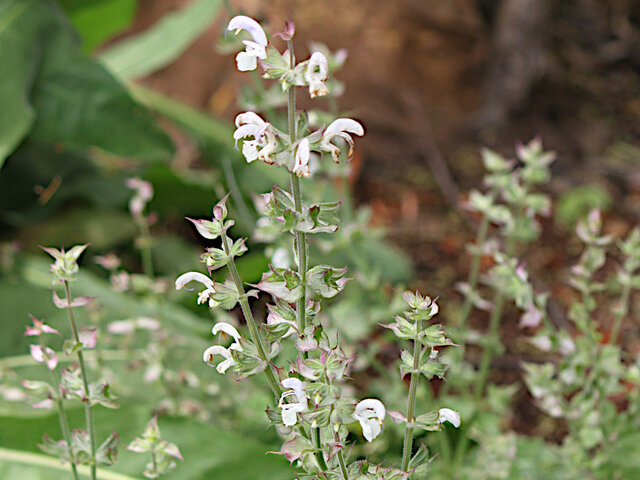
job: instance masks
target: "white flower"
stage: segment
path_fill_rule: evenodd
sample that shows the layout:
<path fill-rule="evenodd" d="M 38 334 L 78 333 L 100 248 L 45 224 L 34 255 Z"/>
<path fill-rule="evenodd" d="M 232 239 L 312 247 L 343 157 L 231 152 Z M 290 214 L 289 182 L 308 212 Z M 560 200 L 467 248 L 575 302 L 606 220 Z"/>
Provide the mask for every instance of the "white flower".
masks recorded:
<path fill-rule="evenodd" d="M 292 172 L 294 173 L 299 177 L 308 177 L 311 173 L 309 168 L 310 152 L 310 144 L 308 138 L 304 137 L 298 144 L 295 154 L 295 161 L 294 166 Z"/>
<path fill-rule="evenodd" d="M 438 420 L 441 424 L 446 421 L 450 422 L 457 429 L 460 425 L 460 413 L 451 409 L 447 408 L 442 408 L 438 410 L 439 416 Z"/>
<path fill-rule="evenodd" d="M 325 83 L 328 77 L 329 68 L 327 59 L 324 54 L 315 51 L 311 56 L 308 62 L 307 68 L 305 72 L 305 79 L 309 86 L 309 90 L 311 98 L 318 96 L 323 96 L 329 93 L 328 92 Z"/>
<path fill-rule="evenodd" d="M 254 41 L 244 40 L 243 43 L 246 47 L 246 51 L 238 53 L 236 57 L 237 67 L 239 71 L 252 71 L 256 69 L 257 65 L 257 59 L 266 59 L 267 38 L 264 31 L 257 21 L 247 16 L 240 15 L 231 19 L 226 30 L 231 30 L 238 34 L 240 30 L 247 30 L 252 37 Z"/>
<path fill-rule="evenodd" d="M 211 294 L 215 293 L 214 283 L 210 278 L 199 272 L 187 272 L 178 277 L 175 282 L 176 290 L 182 289 L 189 283 L 193 281 L 199 282 L 205 286 L 205 290 L 199 292 L 197 303 L 200 304 L 209 302 L 209 306 L 213 308 L 216 304 L 215 300 L 211 297 Z"/>
<path fill-rule="evenodd" d="M 225 322 L 220 322 L 215 324 L 212 330 L 212 334 L 216 335 L 220 332 L 230 336 L 234 339 L 234 343 L 228 348 L 231 350 L 242 351 L 242 348 L 239 343 L 241 337 L 237 329 L 230 324 Z"/>
<path fill-rule="evenodd" d="M 364 135 L 364 128 L 360 123 L 352 119 L 344 118 L 339 118 L 330 124 L 323 133 L 320 145 L 320 149 L 330 153 L 334 161 L 338 163 L 341 150 L 331 142 L 337 137 L 344 139 L 347 143 L 349 147 L 348 154 L 348 159 L 350 160 L 353 154 L 353 140 L 350 134 L 361 136 Z"/>
<path fill-rule="evenodd" d="M 238 115 L 235 120 L 236 129 L 233 136 L 236 141 L 236 147 L 238 139 L 244 139 L 248 137 L 253 137 L 253 140 L 243 140 L 242 153 L 249 164 L 257 159 L 259 159 L 269 164 L 273 164 L 273 160 L 269 156 L 274 152 L 277 145 L 275 135 L 269 123 L 264 121 L 260 116 L 253 112 L 249 111 Z"/>
<path fill-rule="evenodd" d="M 225 360 L 219 363 L 216 367 L 216 369 L 219 373 L 224 374 L 228 368 L 236 364 L 235 360 L 232 358 L 230 350 L 219 345 L 209 347 L 204 353 L 203 356 L 203 361 L 213 367 L 213 355 L 219 355 L 224 356 Z"/>
<path fill-rule="evenodd" d="M 297 413 L 305 410 L 307 403 L 307 397 L 304 391 L 304 386 L 303 382 L 296 378 L 285 378 L 281 383 L 287 390 L 282 394 L 278 405 L 282 410 L 281 414 L 284 425 L 289 426 L 294 426 L 297 422 Z M 295 397 L 296 401 L 289 403 L 284 403 L 285 399 L 290 397 Z"/>
<path fill-rule="evenodd" d="M 224 374 L 228 368 L 236 364 L 235 360 L 232 357 L 231 351 L 234 350 L 240 352 L 243 350 L 239 342 L 240 342 L 241 337 L 237 329 L 230 324 L 225 322 L 220 322 L 215 324 L 212 330 L 212 334 L 216 335 L 221 332 L 232 337 L 235 341 L 227 348 L 223 347 L 219 345 L 211 346 L 204 352 L 203 357 L 204 362 L 212 366 L 213 366 L 213 355 L 222 355 L 225 359 L 216 366 L 217 371 L 222 374 Z"/>
<path fill-rule="evenodd" d="M 362 428 L 364 437 L 370 442 L 378 436 L 382 430 L 382 423 L 386 414 L 386 410 L 382 402 L 376 399 L 366 399 L 359 402 L 356 406 L 353 416 L 360 424 Z"/>

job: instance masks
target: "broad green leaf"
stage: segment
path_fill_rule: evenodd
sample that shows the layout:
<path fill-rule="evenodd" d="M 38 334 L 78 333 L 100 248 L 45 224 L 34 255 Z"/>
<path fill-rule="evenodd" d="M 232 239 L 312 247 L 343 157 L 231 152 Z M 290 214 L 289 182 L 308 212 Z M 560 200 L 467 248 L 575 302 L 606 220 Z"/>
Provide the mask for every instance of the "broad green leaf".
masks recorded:
<path fill-rule="evenodd" d="M 51 456 L 35 453 L 4 448 L 0 448 L 0 478 L 7 479 L 42 480 L 68 480 L 71 475 L 68 464 L 62 464 L 58 459 Z M 99 469 L 96 477 L 100 480 L 137 480 L 137 478 L 107 470 Z M 78 470 L 81 478 L 86 479 L 90 478 L 90 471 L 88 466 L 80 466 Z"/>
<path fill-rule="evenodd" d="M 128 27 L 134 19 L 138 0 L 59 0 L 60 4 L 67 14 L 73 26 L 81 37 L 83 51 L 89 52 L 114 35 L 120 33 Z"/>
<path fill-rule="evenodd" d="M 126 89 L 97 62 L 82 55 L 77 44 L 77 36 L 55 3 L 47 0 L 7 0 L 0 5 L 0 65 L 4 66 L 0 89 L 0 165 L 32 128 L 28 138 L 53 145 L 58 149 L 84 150 L 94 146 L 116 155 L 151 160 L 168 159 L 173 153 L 172 142 L 143 107 L 134 102 Z"/>
<path fill-rule="evenodd" d="M 264 455 L 267 451 L 278 450 L 278 445 L 262 443 L 234 432 L 188 419 L 161 416 L 158 421 L 164 439 L 178 445 L 184 457 L 184 461 L 178 463 L 177 468 L 162 478 L 169 480 L 227 479 L 232 480 L 278 480 L 292 477 L 292 473 L 285 459 L 272 455 Z M 136 478 L 142 478 L 141 473 L 149 459 L 146 455 L 127 451 L 124 447 L 143 432 L 151 413 L 147 408 L 126 406 L 114 411 L 96 407 L 94 414 L 98 438 L 103 439 L 114 430 L 120 435 L 121 445 L 116 466 L 106 471 L 112 475 L 130 475 Z M 37 419 L 22 419 L 0 418 L 0 447 L 36 451 L 36 446 L 45 432 L 56 439 L 59 435 L 58 419 L 54 416 Z M 81 409 L 69 411 L 69 420 L 72 425 L 82 424 L 84 420 Z M 0 468 L 4 467 L 5 461 L 2 454 L 5 450 L 0 450 Z M 125 480 L 125 478 L 102 476 L 106 480 Z M 33 478 L 28 476 L 2 476 L 1 478 Z M 15 439 L 11 432 L 21 432 L 20 438 Z M 42 460 L 52 458 L 38 455 Z"/>
<path fill-rule="evenodd" d="M 40 55 L 36 39 L 21 34 L 23 30 L 30 30 L 36 27 L 39 22 L 37 18 L 28 14 L 35 1 L 23 0 L 9 0 L 0 4 L 0 64 L 2 68 L 2 75 L 0 81 L 0 168 L 8 156 L 29 132 L 35 115 L 34 110 L 29 101 L 28 94 L 32 87 L 34 76 L 37 70 Z"/>
<path fill-rule="evenodd" d="M 144 108 L 132 101 L 125 89 L 102 66 L 90 59 L 75 54 L 56 69 L 52 69 L 38 79 L 34 88 L 33 103 L 37 111 L 37 115 L 32 135 L 38 140 L 59 145 L 74 150 L 83 150 L 91 146 L 96 146 L 119 156 L 139 158 L 147 160 L 161 160 L 169 158 L 173 152 L 171 140 L 157 126 Z"/>
<path fill-rule="evenodd" d="M 123 80 L 130 80 L 142 77 L 162 68 L 174 61 L 211 23 L 217 14 L 222 2 L 218 0 L 198 0 L 192 2 L 185 8 L 177 12 L 167 14 L 155 25 L 139 35 L 123 40 L 103 53 L 99 57 L 111 72 Z"/>

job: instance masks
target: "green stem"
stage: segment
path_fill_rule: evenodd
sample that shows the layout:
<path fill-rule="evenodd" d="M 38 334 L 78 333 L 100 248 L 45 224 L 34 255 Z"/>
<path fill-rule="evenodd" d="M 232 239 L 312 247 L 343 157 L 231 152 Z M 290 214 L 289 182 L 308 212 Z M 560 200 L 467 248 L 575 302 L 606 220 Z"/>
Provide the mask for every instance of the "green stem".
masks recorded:
<path fill-rule="evenodd" d="M 470 293 L 465 299 L 459 321 L 457 326 L 461 331 L 465 327 L 473 308 L 473 302 L 471 294 L 475 292 L 477 287 L 482 257 L 482 249 L 487 236 L 490 223 L 488 215 L 483 214 L 479 229 L 476 236 L 475 243 L 476 250 L 473 255 L 472 261 L 468 276 L 467 282 L 469 286 Z M 456 356 L 455 361 L 462 362 L 465 354 L 466 342 L 461 342 L 460 348 L 455 351 Z M 451 387 L 451 382 L 445 382 L 441 395 L 446 397 Z"/>
<path fill-rule="evenodd" d="M 78 480 L 79 479 L 77 470 L 77 466 L 75 461 L 71 443 L 71 435 L 70 435 L 68 418 L 66 414 L 66 410 L 64 408 L 63 401 L 57 379 L 53 371 L 47 368 L 49 372 L 51 384 L 54 389 L 56 398 L 55 401 L 57 408 L 60 427 L 62 436 L 65 443 L 66 443 L 69 456 L 70 467 L 72 471 L 73 479 Z M 43 333 L 39 335 L 42 348 L 45 349 L 46 345 Z"/>
<path fill-rule="evenodd" d="M 346 467 L 346 463 L 343 454 L 342 449 L 339 449 L 337 453 L 337 457 L 343 480 L 348 480 L 348 472 Z M 334 435 L 335 441 L 336 443 L 340 443 L 338 433 L 337 435 L 337 431 Z"/>
<path fill-rule="evenodd" d="M 300 279 L 301 288 L 299 297 L 296 301 L 296 317 L 299 333 L 303 335 L 306 325 L 306 305 L 307 301 L 306 276 L 308 267 L 307 248 L 307 238 L 305 233 L 297 231 L 295 233 L 295 245 L 298 263 L 298 275 Z M 291 147 L 290 148 L 291 158 L 294 159 L 294 145 L 297 139 L 296 128 L 296 102 L 295 85 L 290 85 L 288 93 L 287 111 L 288 127 Z M 291 186 L 295 209 L 298 214 L 302 215 L 302 198 L 299 179 L 296 174 L 291 173 Z M 327 467 L 324 457 L 320 440 L 320 428 L 312 428 L 312 436 L 317 442 L 318 449 L 315 453 L 316 460 L 322 469 L 326 471 Z M 293 42 L 289 39 L 287 43 L 289 51 L 291 68 L 293 69 L 295 65 L 295 56 Z"/>
<path fill-rule="evenodd" d="M 413 368 L 411 373 L 409 393 L 408 394 L 406 423 L 403 446 L 403 451 L 401 469 L 403 472 L 407 472 L 412 452 L 413 440 L 413 427 L 415 402 L 419 377 L 420 377 L 419 366 L 420 348 L 420 344 L 416 337 L 414 340 L 413 361 Z"/>
<path fill-rule="evenodd" d="M 504 289 L 500 288 L 495 292 L 494 298 L 492 303 L 493 309 L 490 316 L 488 333 L 487 335 L 489 344 L 483 350 L 476 382 L 475 383 L 473 394 L 474 404 L 478 405 L 484 390 L 493 356 L 495 344 L 499 338 L 499 328 L 506 297 L 504 293 Z M 455 461 L 456 465 L 461 465 L 469 443 L 469 437 L 465 436 L 458 444 L 456 450 Z M 508 236 L 505 252 L 508 258 L 512 257 L 516 244 L 515 236 L 512 234 Z"/>
<path fill-rule="evenodd" d="M 140 246 L 143 271 L 145 275 L 152 278 L 155 276 L 152 253 L 152 239 L 147 221 L 148 220 L 141 216 L 137 221 L 140 231 L 140 240 L 141 244 Z"/>
<path fill-rule="evenodd" d="M 227 265 L 237 289 L 239 296 L 239 301 L 243 315 L 250 331 L 252 340 L 256 347 L 259 356 L 267 365 L 264 371 L 275 398 L 276 403 L 282 394 L 282 390 L 273 372 L 272 367 L 265 349 L 255 320 L 252 313 L 244 287 L 233 258 L 230 254 L 227 235 L 224 231 L 221 236 L 223 248 L 226 255 L 230 258 Z"/>
<path fill-rule="evenodd" d="M 484 348 L 479 369 L 479 373 L 474 390 L 474 397 L 476 401 L 481 398 L 487 379 L 490 366 L 494 351 L 494 344 L 498 341 L 499 335 L 499 328 L 506 297 L 504 293 L 504 289 L 500 288 L 495 294 L 493 304 L 494 308 L 490 316 L 489 325 L 488 336 L 490 344 Z M 507 244 L 505 252 L 508 258 L 512 257 L 515 247 L 515 237 L 511 234 L 507 240 Z"/>
<path fill-rule="evenodd" d="M 90 401 L 90 392 L 86 365 L 84 359 L 82 347 L 77 352 L 78 361 L 80 366 L 82 380 L 85 399 L 83 400 L 85 412 L 85 421 L 90 440 L 91 463 L 90 468 L 92 480 L 96 480 L 96 471 L 97 467 L 96 460 L 96 436 L 95 429 Z M 69 286 L 69 282 L 65 280 L 64 285 L 67 303 L 67 311 L 74 341 L 76 344 L 80 343 L 79 335 L 71 305 L 72 299 Z"/>
<path fill-rule="evenodd" d="M 319 464 L 321 471 L 325 472 L 329 470 L 324 458 L 321 439 L 320 432 L 320 428 L 311 428 L 311 434 L 314 445 L 316 449 L 316 454 L 315 456 Z"/>
<path fill-rule="evenodd" d="M 620 301 L 620 308 L 616 312 L 615 317 L 614 324 L 609 341 L 610 343 L 614 344 L 617 342 L 621 326 L 623 319 L 627 316 L 629 308 L 629 300 L 631 289 L 631 285 L 629 280 L 625 285 L 623 285 Z"/>
<path fill-rule="evenodd" d="M 485 213 L 482 218 L 475 242 L 475 248 L 478 249 L 474 253 L 472 262 L 468 277 L 468 281 L 470 292 L 475 292 L 477 287 L 480 268 L 482 257 L 482 249 L 486 239 L 490 222 L 488 217 Z M 464 303 L 459 325 L 460 328 L 464 328 L 467 322 L 473 307 L 473 301 L 471 296 L 467 296 Z"/>

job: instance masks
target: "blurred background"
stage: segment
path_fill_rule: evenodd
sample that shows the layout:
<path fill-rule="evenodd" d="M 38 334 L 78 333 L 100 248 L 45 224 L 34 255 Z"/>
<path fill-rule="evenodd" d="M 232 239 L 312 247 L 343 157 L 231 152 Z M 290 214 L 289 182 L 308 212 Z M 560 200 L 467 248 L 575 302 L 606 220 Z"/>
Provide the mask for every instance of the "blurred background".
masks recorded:
<path fill-rule="evenodd" d="M 176 275 L 200 267 L 198 257 L 203 246 L 184 217 L 205 217 L 226 191 L 234 191 L 238 234 L 251 235 L 257 219 L 252 196 L 284 180 L 268 168 L 248 168 L 232 143 L 233 119 L 242 109 L 236 101 L 255 80 L 235 70 L 234 51 L 222 34 L 230 15 L 242 12 L 259 20 L 271 34 L 282 29 L 286 19 L 295 21 L 297 56 L 306 59 L 311 40 L 324 43 L 331 51 L 346 48 L 349 58 L 336 76 L 345 89 L 337 100 L 314 99 L 314 105 L 335 109 L 364 123 L 367 135 L 357 141 L 356 155 L 343 181 L 330 183 L 334 196 L 346 196 L 363 232 L 361 256 L 330 249 L 331 257 L 360 270 L 363 278 L 376 278 L 364 290 L 377 314 L 361 310 L 362 294 L 350 292 L 340 315 L 360 315 L 346 330 L 349 337 L 384 363 L 398 352 L 380 339 L 376 323 L 390 318 L 398 308 L 390 299 L 396 287 L 407 286 L 440 298 L 442 322 L 447 323 L 447 304 L 460 301 L 452 285 L 466 277 L 470 263 L 464 247 L 475 237 L 475 218 L 462 208 L 468 191 L 481 186 L 483 170 L 479 152 L 484 145 L 511 158 L 516 144 L 540 137 L 546 149 L 557 153 L 548 190 L 555 203 L 536 248 L 523 254 L 535 286 L 553 293 L 552 315 L 567 308 L 571 300 L 566 271 L 582 250 L 572 233 L 577 220 L 595 206 L 605 213 L 607 233 L 626 234 L 640 219 L 640 3 L 632 0 L 344 0 L 338 2 L 157 0 L 28 0 L 0 5 L 0 15 L 10 26 L 0 36 L 8 47 L 0 51 L 0 155 L 0 292 L 3 357 L 25 354 L 27 345 L 22 336 L 29 314 L 62 319 L 50 302 L 47 258 L 38 245 L 62 247 L 91 242 L 82 264 L 91 277 L 87 293 L 104 294 L 118 269 L 103 269 L 94 258 L 115 251 L 136 295 L 145 298 L 155 291 L 168 292 Z M 518 383 L 520 360 L 538 355 L 518 337 L 516 308 L 507 309 L 503 340 L 507 349 L 495 362 L 494 383 Z M 563 429 L 544 423 L 524 388 L 516 394 L 509 429 L 558 441 Z M 155 193 L 148 205 L 153 256 L 150 272 L 140 257 L 150 234 L 126 211 L 133 192 L 124 185 L 128 177 L 140 177 L 152 183 Z M 182 322 L 205 344 L 210 317 L 187 298 L 168 293 Z M 256 243 L 251 254 L 240 260 L 244 281 L 257 282 L 274 250 Z M 123 300 L 117 295 L 111 298 L 106 321 L 123 319 L 137 308 L 135 299 Z M 248 406 L 225 425 L 247 433 L 263 413 Z M 638 354 L 638 324 L 636 319 L 624 339 L 625 349 Z M 204 400 L 192 401 L 194 414 L 206 410 Z M 168 410 L 184 414 L 188 407 L 177 402 Z M 357 388 L 376 391 L 356 375 Z M 480 315 L 471 323 L 482 329 L 487 319 Z M 299 108 L 311 107 L 311 101 L 301 94 Z M 257 440 L 274 442 L 272 430 Z"/>

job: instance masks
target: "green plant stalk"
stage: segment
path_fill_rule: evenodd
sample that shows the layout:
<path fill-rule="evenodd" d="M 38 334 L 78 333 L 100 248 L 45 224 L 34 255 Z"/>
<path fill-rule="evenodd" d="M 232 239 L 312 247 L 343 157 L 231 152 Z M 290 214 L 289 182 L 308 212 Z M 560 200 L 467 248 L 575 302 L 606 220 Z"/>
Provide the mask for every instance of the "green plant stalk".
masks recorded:
<path fill-rule="evenodd" d="M 243 283 L 239 275 L 234 259 L 230 255 L 228 244 L 228 237 L 224 231 L 221 235 L 223 248 L 225 253 L 228 257 L 229 261 L 227 265 L 239 294 L 239 302 L 246 322 L 249 328 L 252 340 L 256 346 L 257 351 L 262 361 L 266 362 L 265 375 L 277 402 L 282 394 L 282 390 L 272 370 L 272 367 L 265 349 L 255 320 L 252 313 L 244 287 Z"/>
<path fill-rule="evenodd" d="M 479 228 L 475 240 L 476 251 L 473 255 L 472 262 L 469 272 L 467 281 L 471 292 L 475 292 L 477 287 L 482 257 L 481 249 L 486 240 L 490 223 L 489 218 L 486 214 L 483 214 Z M 466 296 L 459 322 L 458 328 L 463 329 L 466 325 L 473 308 L 473 302 L 470 296 Z M 466 343 L 462 341 L 458 354 L 459 361 L 463 360 L 466 347 Z M 447 394 L 451 387 L 449 382 L 445 382 L 442 393 L 443 396 Z"/>
<path fill-rule="evenodd" d="M 90 399 L 90 392 L 87 371 L 82 348 L 77 351 L 78 362 L 80 366 L 81 374 L 86 401 L 83 401 L 84 405 L 86 426 L 90 440 L 90 448 L 92 464 L 90 465 L 91 479 L 96 480 L 96 471 L 97 467 L 96 460 L 96 436 Z M 74 341 L 77 345 L 80 341 L 77 328 L 71 305 L 72 299 L 69 286 L 69 282 L 65 279 L 64 284 L 67 303 L 67 311 Z"/>
<path fill-rule="evenodd" d="M 480 226 L 475 241 L 475 245 L 478 250 L 474 254 L 468 278 L 468 282 L 471 292 L 475 291 L 477 287 L 482 255 L 481 250 L 486 240 L 488 229 L 490 223 L 489 218 L 485 213 L 483 215 Z M 473 307 L 473 303 L 469 295 L 465 300 L 465 301 L 460 319 L 459 327 L 464 328 L 467 322 Z"/>
<path fill-rule="evenodd" d="M 629 308 L 629 299 L 631 290 L 631 286 L 630 281 L 623 285 L 620 300 L 620 307 L 618 311 L 616 311 L 614 322 L 614 324 L 609 341 L 610 343 L 615 344 L 618 340 L 620 330 L 623 319 L 627 316 Z"/>
<path fill-rule="evenodd" d="M 306 233 L 295 231 L 295 245 L 298 262 L 298 273 L 301 283 L 301 290 L 300 295 L 296 302 L 296 316 L 298 327 L 300 333 L 304 332 L 306 325 L 306 284 L 307 260 L 306 237 Z M 291 145 L 291 157 L 294 158 L 294 145 L 296 141 L 296 103 L 295 86 L 291 85 L 289 89 L 288 94 L 287 113 L 289 134 Z M 291 173 L 291 186 L 296 212 L 302 215 L 302 198 L 299 179 L 295 173 Z M 295 58 L 292 40 L 287 41 L 290 56 L 291 69 L 295 64 Z"/>
<path fill-rule="evenodd" d="M 502 313 L 506 299 L 503 288 L 495 292 L 493 304 L 494 308 L 490 317 L 488 335 L 492 344 L 497 340 Z M 476 401 L 481 397 L 486 383 L 490 365 L 494 352 L 493 345 L 489 345 L 489 347 L 484 349 L 479 369 L 479 373 L 474 390 L 474 397 Z M 510 235 L 507 239 L 507 245 L 505 251 L 507 257 L 512 257 L 515 249 L 516 243 L 514 235 Z"/>
<path fill-rule="evenodd" d="M 348 480 L 348 473 L 342 451 L 341 449 L 337 451 L 337 456 L 340 469 L 343 480 Z M 334 434 L 334 438 L 336 443 L 339 443 L 339 437 L 336 431 Z"/>
<path fill-rule="evenodd" d="M 299 331 L 302 335 L 306 326 L 306 299 L 307 295 L 306 282 L 306 275 L 308 267 L 307 248 L 306 233 L 297 231 L 295 233 L 295 245 L 298 262 L 298 274 L 301 284 L 301 288 L 299 297 L 296 301 L 296 319 Z M 294 144 L 296 140 L 296 104 L 295 85 L 290 85 L 288 93 L 287 111 L 288 129 L 291 146 L 291 159 L 295 158 L 294 149 Z M 302 198 L 299 179 L 297 175 L 292 172 L 290 176 L 291 180 L 291 186 L 295 209 L 298 214 L 302 215 Z M 323 456 L 320 434 L 320 429 L 316 427 L 312 427 L 311 434 L 318 449 L 315 453 L 315 457 L 321 469 L 325 471 L 329 470 Z M 289 39 L 287 43 L 289 51 L 291 68 L 295 67 L 295 58 L 293 42 Z"/>
<path fill-rule="evenodd" d="M 151 246 L 152 244 L 152 239 L 146 219 L 141 215 L 135 222 L 139 225 L 140 233 L 140 248 L 143 271 L 146 276 L 153 278 L 155 275 L 153 263 L 152 250 Z"/>
<path fill-rule="evenodd" d="M 320 433 L 320 429 L 311 427 L 311 434 L 313 443 L 316 449 L 315 456 L 317 460 L 322 471 L 325 472 L 329 470 L 329 469 L 324 458 Z"/>
<path fill-rule="evenodd" d="M 77 470 L 77 466 L 75 461 L 71 444 L 71 435 L 70 435 L 68 418 L 65 411 L 57 379 L 53 371 L 48 368 L 51 384 L 56 393 L 56 399 L 55 399 L 58 412 L 58 415 L 61 432 L 63 439 L 67 446 L 69 457 L 70 467 L 72 471 L 73 478 L 77 480 L 79 479 Z M 40 342 L 43 349 L 47 348 L 43 333 L 40 333 Z"/>
<path fill-rule="evenodd" d="M 503 289 L 495 291 L 494 299 L 492 303 L 493 307 L 489 322 L 488 336 L 490 343 L 483 351 L 480 363 L 477 379 L 475 383 L 473 394 L 474 403 L 477 404 L 482 396 L 487 379 L 494 351 L 494 345 L 498 337 L 500 322 L 506 298 Z M 458 444 L 456 451 L 456 464 L 459 465 L 462 461 L 469 442 L 468 436 L 465 436 Z M 507 239 L 507 245 L 505 251 L 507 257 L 511 257 L 515 249 L 516 243 L 514 235 L 509 235 Z"/>
<path fill-rule="evenodd" d="M 403 472 L 407 472 L 412 451 L 413 441 L 413 432 L 414 410 L 419 377 L 420 377 L 419 365 L 420 349 L 420 343 L 417 338 L 414 339 L 413 362 L 413 366 L 411 374 L 407 405 L 407 409 L 406 424 L 404 436 L 401 469 Z"/>

